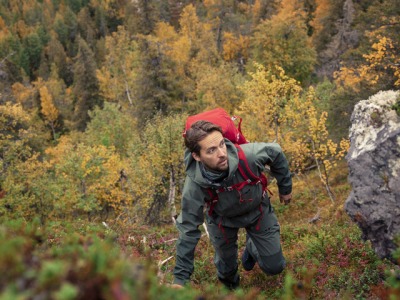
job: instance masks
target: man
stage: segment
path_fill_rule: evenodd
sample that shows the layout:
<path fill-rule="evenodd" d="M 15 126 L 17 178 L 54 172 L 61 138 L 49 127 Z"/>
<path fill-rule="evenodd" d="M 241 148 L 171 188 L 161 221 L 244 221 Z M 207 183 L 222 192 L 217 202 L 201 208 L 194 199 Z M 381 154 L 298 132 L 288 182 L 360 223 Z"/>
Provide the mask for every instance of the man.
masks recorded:
<path fill-rule="evenodd" d="M 240 279 L 238 272 L 238 246 L 237 241 L 239 228 L 245 228 L 247 233 L 246 246 L 242 256 L 242 264 L 244 269 L 250 271 L 257 262 L 261 269 L 267 274 L 272 275 L 279 274 L 284 268 L 286 263 L 282 253 L 280 242 L 280 228 L 267 194 L 263 192 L 262 184 L 247 185 L 239 191 L 233 190 L 219 193 L 217 203 L 209 206 L 210 194 L 210 188 L 217 189 L 224 187 L 229 187 L 244 181 L 238 170 L 239 157 L 237 149 L 233 143 L 223 137 L 221 127 L 206 121 L 196 121 L 186 133 L 185 142 L 187 149 L 185 153 L 186 178 L 183 190 L 181 213 L 177 219 L 177 227 L 180 233 L 177 244 L 176 263 L 174 270 L 174 282 L 173 287 L 179 288 L 188 282 L 194 269 L 194 251 L 201 234 L 199 227 L 204 221 L 204 206 L 208 210 L 206 214 L 206 223 L 212 244 L 215 250 L 214 260 L 217 270 L 218 279 L 229 289 L 238 288 Z M 240 145 L 247 159 L 249 167 L 258 177 L 264 169 L 265 165 L 269 165 L 271 173 L 277 180 L 281 202 L 287 204 L 291 201 L 292 180 L 287 161 L 279 145 L 272 143 L 250 143 Z"/>

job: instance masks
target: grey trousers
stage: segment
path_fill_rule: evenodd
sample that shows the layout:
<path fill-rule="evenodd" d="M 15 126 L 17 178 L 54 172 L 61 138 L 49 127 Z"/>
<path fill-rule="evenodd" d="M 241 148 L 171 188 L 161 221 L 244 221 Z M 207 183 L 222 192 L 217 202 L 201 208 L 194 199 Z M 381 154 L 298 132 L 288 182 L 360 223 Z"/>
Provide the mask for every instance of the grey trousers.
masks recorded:
<path fill-rule="evenodd" d="M 251 256 L 256 260 L 262 270 L 268 275 L 275 275 L 282 272 L 286 264 L 282 251 L 280 241 L 280 227 L 272 206 L 267 207 L 263 205 L 263 216 L 253 224 L 245 228 L 247 233 L 247 238 L 246 247 Z M 238 228 L 223 227 L 208 220 L 207 227 L 210 235 L 210 239 L 215 250 L 214 261 L 216 267 L 219 280 L 229 287 L 234 288 L 238 286 L 240 278 L 237 273 L 238 269 Z"/>

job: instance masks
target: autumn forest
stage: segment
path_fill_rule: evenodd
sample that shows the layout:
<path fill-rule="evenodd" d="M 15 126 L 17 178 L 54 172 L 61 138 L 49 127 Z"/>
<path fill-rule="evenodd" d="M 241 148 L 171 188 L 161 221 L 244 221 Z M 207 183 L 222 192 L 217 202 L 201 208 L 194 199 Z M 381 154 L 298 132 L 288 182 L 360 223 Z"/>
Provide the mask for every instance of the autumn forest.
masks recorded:
<path fill-rule="evenodd" d="M 349 147 L 348 132 L 352 110 L 356 103 L 382 90 L 399 90 L 400 83 L 400 0 L 253 0 L 249 1 L 211 0 L 198 1 L 190 0 L 0 0 L 0 237 L 0 269 L 13 269 L 0 282 L 0 299 L 103 299 L 192 299 L 205 295 L 210 299 L 295 299 L 299 298 L 334 299 L 338 298 L 383 299 L 400 294 L 400 283 L 391 263 L 377 258 L 368 243 L 363 243 L 359 230 L 343 213 L 343 204 L 351 188 L 346 181 L 347 170 L 344 158 Z M 212 264 L 212 251 L 205 236 L 198 248 L 204 260 L 196 263 L 192 288 L 187 288 L 178 295 L 168 289 L 173 265 L 174 243 L 177 233 L 172 221 L 180 209 L 180 194 L 184 179 L 182 130 L 187 116 L 220 106 L 230 114 L 243 118 L 242 129 L 248 141 L 279 142 L 287 156 L 293 173 L 297 192 L 292 210 L 277 204 L 277 214 L 283 225 L 282 237 L 289 256 L 289 271 L 266 285 L 261 271 L 245 279 L 243 288 L 232 295 L 217 285 Z M 314 228 L 300 221 L 313 216 L 319 210 L 326 220 Z M 328 264 L 328 258 L 343 264 L 346 274 Z M 304 250 L 296 254 L 297 246 Z M 400 115 L 400 101 L 396 108 Z"/>

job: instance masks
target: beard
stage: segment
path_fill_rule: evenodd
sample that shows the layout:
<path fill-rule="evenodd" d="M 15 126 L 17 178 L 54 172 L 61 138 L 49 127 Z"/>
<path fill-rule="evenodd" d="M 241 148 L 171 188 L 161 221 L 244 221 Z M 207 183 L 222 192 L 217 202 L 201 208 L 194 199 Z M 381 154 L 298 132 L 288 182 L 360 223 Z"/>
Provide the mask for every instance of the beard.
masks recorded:
<path fill-rule="evenodd" d="M 217 165 L 212 166 L 203 161 L 203 163 L 205 167 L 208 171 L 216 173 L 223 172 L 227 171 L 229 167 L 228 160 L 229 159 L 225 158 L 221 160 L 216 164 Z"/>

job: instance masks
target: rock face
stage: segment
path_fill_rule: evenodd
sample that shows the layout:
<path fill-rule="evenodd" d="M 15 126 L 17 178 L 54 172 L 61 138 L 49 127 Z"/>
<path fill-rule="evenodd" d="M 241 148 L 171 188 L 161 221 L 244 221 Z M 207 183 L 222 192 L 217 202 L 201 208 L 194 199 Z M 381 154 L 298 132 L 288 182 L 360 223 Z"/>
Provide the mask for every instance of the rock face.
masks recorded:
<path fill-rule="evenodd" d="M 317 75 L 321 78 L 325 77 L 332 78 L 334 72 L 339 70 L 340 68 L 341 55 L 349 49 L 355 48 L 357 46 L 359 39 L 359 34 L 356 30 L 352 29 L 352 25 L 355 13 L 354 5 L 352 0 L 345 0 L 343 6 L 343 18 L 337 20 L 335 25 L 337 32 L 326 46 L 326 48 L 318 54 L 319 62 L 319 67 L 316 68 Z"/>
<path fill-rule="evenodd" d="M 351 146 L 347 158 L 349 169 L 349 181 L 352 187 L 352 191 L 345 203 L 345 209 L 348 214 L 359 226 L 363 233 L 363 238 L 370 240 L 375 251 L 380 257 L 392 259 L 391 253 L 396 249 L 395 237 L 400 235 L 400 118 L 392 108 L 400 96 L 399 91 L 380 92 L 366 100 L 361 101 L 356 105 L 351 118 L 352 124 L 350 131 L 350 138 Z"/>

